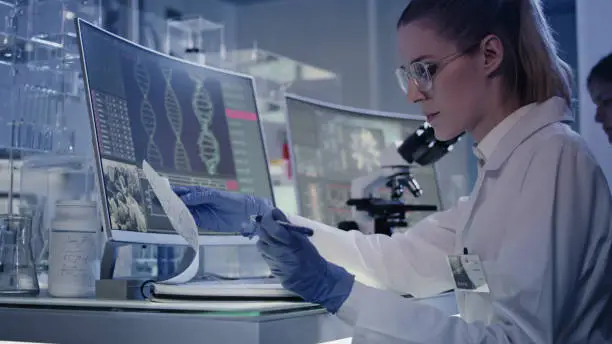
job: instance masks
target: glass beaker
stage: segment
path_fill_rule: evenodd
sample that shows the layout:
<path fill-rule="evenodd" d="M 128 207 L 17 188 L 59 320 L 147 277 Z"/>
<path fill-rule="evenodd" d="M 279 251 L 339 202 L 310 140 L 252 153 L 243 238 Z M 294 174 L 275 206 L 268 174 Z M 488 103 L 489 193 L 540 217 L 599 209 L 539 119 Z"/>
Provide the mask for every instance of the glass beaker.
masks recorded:
<path fill-rule="evenodd" d="M 31 222 L 29 217 L 16 215 L 0 215 L 0 295 L 39 295 L 39 288 L 34 260 L 30 244 L 31 234 Z"/>

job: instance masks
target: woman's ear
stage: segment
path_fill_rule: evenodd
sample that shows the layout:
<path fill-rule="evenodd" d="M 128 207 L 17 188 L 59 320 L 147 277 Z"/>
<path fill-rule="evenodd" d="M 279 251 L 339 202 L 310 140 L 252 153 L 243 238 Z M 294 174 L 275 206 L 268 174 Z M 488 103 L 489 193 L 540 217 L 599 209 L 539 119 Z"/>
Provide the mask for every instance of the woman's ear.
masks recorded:
<path fill-rule="evenodd" d="M 500 69 L 504 56 L 504 48 L 502 43 L 498 36 L 492 34 L 487 36 L 482 40 L 481 45 L 481 50 L 483 53 L 483 68 L 487 76 L 491 76 L 496 74 Z"/>

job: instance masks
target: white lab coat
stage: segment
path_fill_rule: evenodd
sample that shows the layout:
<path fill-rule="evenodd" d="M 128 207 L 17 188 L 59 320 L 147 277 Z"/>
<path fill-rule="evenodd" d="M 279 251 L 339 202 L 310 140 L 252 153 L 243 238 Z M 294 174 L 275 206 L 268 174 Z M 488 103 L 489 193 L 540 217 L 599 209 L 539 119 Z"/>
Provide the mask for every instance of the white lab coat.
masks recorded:
<path fill-rule="evenodd" d="M 612 235 L 612 200 L 604 175 L 582 139 L 561 121 L 571 119 L 571 114 L 562 98 L 553 98 L 534 107 L 503 137 L 489 159 L 479 171 L 479 177 L 470 196 L 462 200 L 453 208 L 426 218 L 404 233 L 398 233 L 390 237 L 342 231 L 296 216 L 289 217 L 291 222 L 313 228 L 315 233 L 311 240 L 324 258 L 344 267 L 356 276 L 357 280 L 349 297 L 336 315 L 355 328 L 353 343 L 612 343 L 612 266 L 610 262 Z M 417 297 L 430 296 L 454 287 L 447 259 L 448 254 L 462 254 L 464 248 L 481 258 L 491 293 L 487 294 L 456 292 L 461 318 L 449 316 L 435 308 L 400 297 L 398 293 L 409 293 Z"/>

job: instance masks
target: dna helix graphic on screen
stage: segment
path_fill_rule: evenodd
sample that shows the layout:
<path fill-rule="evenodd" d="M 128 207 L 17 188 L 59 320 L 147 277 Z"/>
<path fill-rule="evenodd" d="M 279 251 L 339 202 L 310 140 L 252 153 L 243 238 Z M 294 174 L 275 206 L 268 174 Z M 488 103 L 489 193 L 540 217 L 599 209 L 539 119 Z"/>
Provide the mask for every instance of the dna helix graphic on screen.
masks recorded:
<path fill-rule="evenodd" d="M 187 152 L 181 138 L 183 123 L 182 111 L 176 94 L 172 86 L 172 77 L 173 71 L 169 68 L 162 68 L 162 72 L 164 76 L 166 86 L 164 96 L 164 103 L 166 114 L 176 138 L 176 141 L 174 151 L 174 160 L 175 168 L 179 170 L 188 171 L 192 170 Z"/>
<path fill-rule="evenodd" d="M 134 71 L 136 82 L 142 94 L 142 101 L 140 109 L 140 116 L 141 122 L 147 135 L 146 158 L 153 166 L 163 167 L 164 164 L 162 155 L 159 148 L 155 142 L 155 138 L 154 138 L 157 126 L 156 117 L 153 107 L 148 99 L 148 95 L 151 83 L 149 74 L 145 66 L 140 59 L 137 59 Z"/>
<path fill-rule="evenodd" d="M 200 133 L 198 137 L 197 142 L 199 157 L 206 166 L 207 170 L 210 175 L 216 175 L 220 160 L 219 143 L 212 131 L 212 123 L 214 115 L 214 106 L 208 91 L 204 86 L 204 79 L 197 75 L 190 75 L 195 87 L 192 102 L 192 107 L 195 115 L 200 125 Z"/>

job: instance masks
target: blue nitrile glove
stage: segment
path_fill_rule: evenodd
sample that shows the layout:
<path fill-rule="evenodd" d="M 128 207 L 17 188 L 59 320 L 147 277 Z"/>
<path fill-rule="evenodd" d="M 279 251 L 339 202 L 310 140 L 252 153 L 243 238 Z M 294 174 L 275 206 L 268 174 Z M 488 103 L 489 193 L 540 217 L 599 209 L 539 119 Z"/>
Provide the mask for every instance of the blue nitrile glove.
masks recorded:
<path fill-rule="evenodd" d="M 297 294 L 306 301 L 322 305 L 332 313 L 336 313 L 348 297 L 354 283 L 354 276 L 342 268 L 327 261 L 320 255 L 303 230 L 298 231 L 285 224 L 279 224 L 278 220 L 288 223 L 286 216 L 279 209 L 274 209 L 264 215 L 257 230 L 259 238 L 257 246 L 270 268 L 273 274 L 279 278 L 283 287 Z"/>
<path fill-rule="evenodd" d="M 274 207 L 270 201 L 252 196 L 205 187 L 192 187 L 174 186 L 173 190 L 181 199 L 186 205 L 193 216 L 198 227 L 206 230 L 229 233 L 236 232 L 242 232 L 246 226 L 250 225 L 252 217 L 265 214 Z"/>

